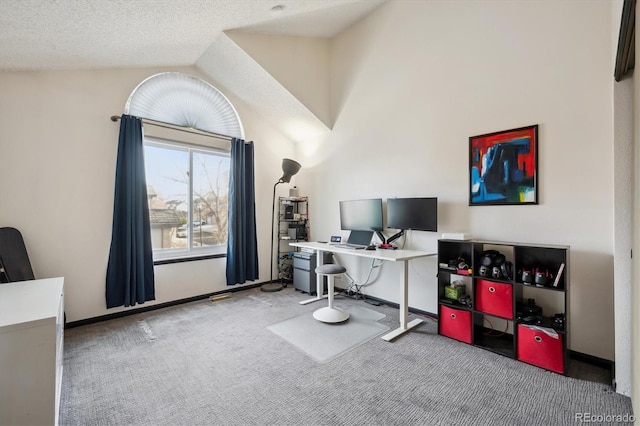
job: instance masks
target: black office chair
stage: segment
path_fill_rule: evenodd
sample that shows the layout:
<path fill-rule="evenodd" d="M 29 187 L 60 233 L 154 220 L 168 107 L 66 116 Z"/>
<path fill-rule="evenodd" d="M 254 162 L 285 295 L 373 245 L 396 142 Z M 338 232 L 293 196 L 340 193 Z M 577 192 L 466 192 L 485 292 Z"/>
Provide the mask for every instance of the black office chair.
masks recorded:
<path fill-rule="evenodd" d="M 21 234 L 17 229 L 9 227 L 2 227 L 0 230 L 0 283 L 4 283 L 29 280 L 34 280 L 35 278 L 23 238 Z"/>

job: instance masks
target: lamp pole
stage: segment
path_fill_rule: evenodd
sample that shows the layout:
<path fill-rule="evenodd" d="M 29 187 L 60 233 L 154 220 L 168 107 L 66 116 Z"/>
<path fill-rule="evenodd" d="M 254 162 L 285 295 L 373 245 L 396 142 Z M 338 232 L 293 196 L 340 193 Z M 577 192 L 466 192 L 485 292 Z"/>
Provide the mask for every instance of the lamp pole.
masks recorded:
<path fill-rule="evenodd" d="M 270 282 L 261 286 L 261 291 L 273 292 L 282 290 L 283 286 L 279 281 L 279 259 L 277 259 L 276 266 L 278 269 L 278 282 L 273 282 L 273 272 L 274 250 L 274 245 L 279 244 L 279 233 L 278 231 L 277 242 L 273 241 L 277 238 L 274 238 L 275 224 L 275 207 L 276 189 L 277 185 L 284 182 L 281 178 L 273 186 L 272 206 L 271 233 L 271 241 Z"/>

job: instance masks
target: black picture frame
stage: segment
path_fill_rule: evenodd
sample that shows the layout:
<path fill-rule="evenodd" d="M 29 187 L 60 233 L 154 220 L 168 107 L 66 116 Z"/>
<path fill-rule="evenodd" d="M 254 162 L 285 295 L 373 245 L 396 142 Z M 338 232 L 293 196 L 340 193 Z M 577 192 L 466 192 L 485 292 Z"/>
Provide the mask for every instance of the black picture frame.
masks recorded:
<path fill-rule="evenodd" d="M 469 137 L 469 206 L 497 205 L 533 205 L 538 204 L 538 124 Z"/>

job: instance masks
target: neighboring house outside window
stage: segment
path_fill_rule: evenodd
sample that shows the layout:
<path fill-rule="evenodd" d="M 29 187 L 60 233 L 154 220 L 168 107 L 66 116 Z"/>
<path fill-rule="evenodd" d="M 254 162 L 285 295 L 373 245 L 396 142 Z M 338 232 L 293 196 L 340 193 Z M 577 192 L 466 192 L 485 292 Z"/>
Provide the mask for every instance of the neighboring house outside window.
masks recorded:
<path fill-rule="evenodd" d="M 145 163 L 153 250 L 155 259 L 177 258 L 226 253 L 228 227 L 229 153 L 204 147 L 194 147 L 175 141 L 159 140 L 145 137 Z"/>

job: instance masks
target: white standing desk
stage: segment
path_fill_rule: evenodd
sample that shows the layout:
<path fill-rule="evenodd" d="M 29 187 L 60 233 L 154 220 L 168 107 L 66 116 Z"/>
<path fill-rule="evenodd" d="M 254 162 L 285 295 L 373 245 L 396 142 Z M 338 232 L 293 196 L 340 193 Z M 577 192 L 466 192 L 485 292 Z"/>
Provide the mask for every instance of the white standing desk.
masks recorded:
<path fill-rule="evenodd" d="M 372 250 L 339 248 L 332 244 L 315 242 L 296 242 L 289 245 L 291 246 L 315 250 L 317 253 L 317 260 L 318 266 L 323 265 L 323 252 L 330 252 L 347 255 L 402 263 L 401 281 L 401 291 L 399 307 L 399 313 L 400 327 L 383 336 L 383 340 L 390 341 L 400 335 L 405 333 L 424 321 L 418 318 L 408 323 L 408 261 L 413 259 L 432 256 L 436 254 L 417 250 L 394 250 L 380 249 Z M 318 275 L 317 282 L 317 297 L 300 302 L 300 304 L 305 304 L 324 299 L 322 282 L 322 277 Z"/>

